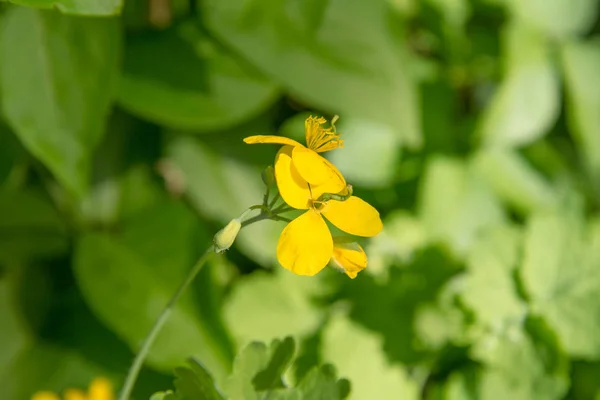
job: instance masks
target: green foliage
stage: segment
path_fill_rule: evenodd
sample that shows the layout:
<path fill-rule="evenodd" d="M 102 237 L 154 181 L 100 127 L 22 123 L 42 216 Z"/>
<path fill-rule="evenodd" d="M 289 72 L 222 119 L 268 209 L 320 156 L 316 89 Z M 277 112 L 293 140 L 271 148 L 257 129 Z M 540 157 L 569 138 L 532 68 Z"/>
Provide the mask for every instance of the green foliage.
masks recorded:
<path fill-rule="evenodd" d="M 254 400 L 269 398 L 279 400 L 344 400 L 350 392 L 350 384 L 346 379 L 337 379 L 335 369 L 330 365 L 325 365 L 313 368 L 295 387 L 289 387 L 284 381 L 283 376 L 290 365 L 295 353 L 295 342 L 290 336 L 282 340 L 273 340 L 269 346 L 259 342 L 253 342 L 249 344 L 237 355 L 233 367 L 233 371 L 228 379 L 224 389 L 226 396 L 222 395 L 216 387 L 212 378 L 205 368 L 194 359 L 189 360 L 190 367 L 180 367 L 175 370 L 175 392 L 165 392 L 155 393 L 150 400 Z"/>
<path fill-rule="evenodd" d="M 36 391 L 49 390 L 62 395 L 69 388 L 86 389 L 95 377 L 108 377 L 117 393 L 149 329 L 217 232 L 250 206 L 262 203 L 265 188 L 260 172 L 273 164 L 279 145 L 243 143 L 249 135 L 281 135 L 305 142 L 304 121 L 309 115 L 340 116 L 337 126 L 345 147 L 324 154 L 353 186 L 353 193 L 379 209 L 385 230 L 373 239 L 358 238 L 369 258 L 368 268 L 352 280 L 330 267 L 313 277 L 299 277 L 278 266 L 276 245 L 286 222 L 263 221 L 242 228 L 232 248 L 219 255 L 212 255 L 175 306 L 145 361 L 131 398 L 159 400 L 197 399 L 260 400 L 399 399 L 406 400 L 577 400 L 600 399 L 600 36 L 599 0 L 116 0 L 7 0 L 0 11 L 0 400 L 28 400 Z"/>

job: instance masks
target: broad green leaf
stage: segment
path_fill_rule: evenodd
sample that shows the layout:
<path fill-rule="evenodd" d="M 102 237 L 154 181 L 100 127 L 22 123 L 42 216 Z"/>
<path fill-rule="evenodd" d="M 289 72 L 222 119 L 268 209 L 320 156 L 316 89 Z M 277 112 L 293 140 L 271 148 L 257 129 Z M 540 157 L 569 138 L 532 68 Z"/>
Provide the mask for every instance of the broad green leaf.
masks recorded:
<path fill-rule="evenodd" d="M 225 400 L 215 387 L 214 380 L 201 364 L 192 359 L 189 363 L 192 368 L 179 367 L 175 369 L 175 386 L 177 390 L 177 398 L 180 400 Z"/>
<path fill-rule="evenodd" d="M 132 112 L 151 121 L 177 128 L 199 130 L 210 130 L 228 128 L 258 113 L 268 107 L 278 97 L 278 90 L 274 85 L 251 68 L 244 68 L 238 59 L 226 49 L 201 33 L 193 24 L 183 24 L 167 31 L 153 32 L 135 35 L 127 42 L 124 70 L 120 80 L 119 100 L 122 105 Z M 162 60 L 160 64 L 154 63 L 157 58 Z"/>
<path fill-rule="evenodd" d="M 508 149 L 490 149 L 477 151 L 473 158 L 474 167 L 489 184 L 498 197 L 521 212 L 527 214 L 540 209 L 546 209 L 556 206 L 558 202 L 558 194 L 551 184 L 522 157 L 515 151 Z"/>
<path fill-rule="evenodd" d="M 68 251 L 69 244 L 66 227 L 59 214 L 50 201 L 41 193 L 25 191 L 0 190 L 0 262 L 20 261 L 60 255 Z"/>
<path fill-rule="evenodd" d="M 522 281 L 529 296 L 532 310 L 544 317 L 555 330 L 559 339 L 567 352 L 576 357 L 597 359 L 600 355 L 600 303 L 597 294 L 600 290 L 600 270 L 597 266 L 600 261 L 600 221 L 596 218 L 586 225 L 580 212 L 566 206 L 565 209 L 554 213 L 538 213 L 528 221 L 522 270 Z"/>
<path fill-rule="evenodd" d="M 78 282 L 85 299 L 98 317 L 112 329 L 135 350 L 139 349 L 140 344 L 174 292 L 159 274 L 139 255 L 109 236 L 100 234 L 89 234 L 82 236 L 76 246 L 74 267 Z M 220 345 L 219 340 L 211 335 L 204 321 L 200 320 L 192 308 L 185 304 L 180 304 L 173 309 L 168 322 L 158 336 L 148 357 L 148 363 L 159 369 L 168 369 L 180 364 L 192 354 L 205 364 L 219 381 L 229 368 L 230 361 L 227 349 Z"/>
<path fill-rule="evenodd" d="M 70 14 L 82 16 L 107 16 L 120 14 L 123 4 L 123 0 L 8 0 L 13 3 L 29 7 L 41 8 L 48 9 L 55 8 L 65 14 Z"/>
<path fill-rule="evenodd" d="M 261 179 L 261 170 L 232 158 L 225 157 L 209 148 L 193 138 L 180 136 L 169 145 L 167 152 L 169 159 L 184 178 L 186 192 L 197 211 L 207 218 L 213 219 L 225 224 L 238 216 L 249 207 L 262 202 L 265 187 Z M 263 265 L 268 266 L 275 263 L 276 245 L 280 233 L 285 225 L 279 222 L 266 221 L 254 224 L 242 230 L 235 242 L 241 251 Z"/>
<path fill-rule="evenodd" d="M 476 169 L 469 165 L 456 159 L 438 156 L 429 161 L 425 174 L 422 179 L 419 198 L 419 213 L 429 242 L 435 242 L 440 241 L 447 245 L 459 255 L 465 254 L 482 229 L 500 222 L 504 220 L 504 213 L 497 200 Z"/>
<path fill-rule="evenodd" d="M 30 341 L 29 334 L 22 320 L 22 316 L 18 309 L 18 303 L 14 301 L 14 295 L 11 281 L 8 276 L 0 278 L 0 319 L 2 322 L 2 328 L 0 331 L 0 377 L 9 366 L 10 368 L 11 362 L 28 343 Z"/>
<path fill-rule="evenodd" d="M 479 397 L 483 399 L 498 400 L 504 399 L 527 400 L 534 398 L 554 400 L 562 399 L 568 387 L 568 369 L 565 356 L 553 347 L 555 343 L 545 343 L 546 338 L 539 338 L 533 337 L 519 325 L 513 325 L 509 329 L 498 334 L 491 334 L 482 338 L 473 348 L 473 357 L 486 365 L 480 377 L 479 388 Z"/>
<path fill-rule="evenodd" d="M 3 16 L 3 33 L 0 38 L 0 86 L 3 112 L 8 123 L 28 150 L 48 167 L 63 185 L 81 197 L 87 188 L 91 154 L 104 131 L 104 121 L 109 111 L 120 51 L 119 22 L 115 19 L 76 18 L 62 15 L 56 12 L 35 10 L 27 8 L 12 7 Z"/>
<path fill-rule="evenodd" d="M 544 0 L 503 0 L 508 3 L 512 11 L 518 19 L 531 26 L 542 31 L 548 35 L 560 38 L 564 37 L 585 34 L 593 25 L 597 14 L 598 6 L 597 0 L 554 0 L 550 1 Z"/>
<path fill-rule="evenodd" d="M 482 118 L 479 129 L 485 144 L 496 146 L 520 146 L 528 144 L 548 133 L 558 117 L 560 106 L 560 94 L 559 81 L 550 57 L 547 39 L 537 32 L 521 25 L 509 25 L 503 36 L 506 60 L 504 80 L 500 84 Z"/>
<path fill-rule="evenodd" d="M 464 279 L 461 297 L 467 307 L 475 313 L 477 323 L 494 330 L 503 329 L 506 325 L 522 319 L 526 312 L 526 304 L 519 297 L 514 276 L 514 272 L 517 266 L 520 244 L 522 236 L 516 228 L 508 226 L 499 226 L 488 230 L 473 244 L 467 262 L 467 273 Z"/>
<path fill-rule="evenodd" d="M 600 68 L 600 41 L 596 39 L 595 41 L 581 42 L 568 42 L 564 44 L 562 51 L 562 63 L 565 79 L 565 83 L 568 96 L 568 109 L 570 132 L 574 137 L 584 158 L 593 180 L 596 185 L 600 177 L 600 115 L 597 111 L 600 107 L 600 88 L 595 84 L 598 68 Z"/>
<path fill-rule="evenodd" d="M 318 277 L 309 281 L 284 270 L 278 270 L 276 274 L 255 273 L 245 277 L 237 282 L 225 303 L 223 313 L 228 325 L 239 344 L 244 344 L 252 340 L 269 341 L 276 338 L 290 335 L 295 337 L 299 337 L 312 333 L 319 325 L 322 319 L 322 312 L 312 304 L 312 297 L 320 293 L 322 286 Z"/>
<path fill-rule="evenodd" d="M 349 118 L 340 121 L 337 127 L 344 140 L 344 148 L 329 153 L 331 161 L 342 171 L 347 181 L 360 186 L 373 188 L 384 187 L 392 183 L 395 177 L 397 164 L 399 160 L 401 140 L 390 126 L 370 121 Z"/>
<path fill-rule="evenodd" d="M 334 363 L 338 368 L 339 374 L 349 379 L 352 383 L 352 388 L 349 399 L 361 400 L 366 399 L 385 399 L 392 393 L 395 397 L 405 400 L 419 399 L 417 384 L 408 378 L 405 371 L 399 365 L 390 365 L 384 353 L 381 339 L 376 335 L 359 326 L 342 316 L 336 316 L 329 322 L 324 331 L 321 353 L 324 361 Z"/>
<path fill-rule="evenodd" d="M 228 44 L 302 101 L 331 112 L 386 124 L 408 146 L 417 147 L 421 144 L 421 132 L 418 109 L 418 95 L 410 76 L 410 60 L 397 31 L 401 21 L 397 20 L 386 1 L 336 0 L 325 2 L 312 0 L 303 2 L 268 0 L 238 0 L 226 2 L 212 0 L 204 3 L 203 14 L 211 32 Z"/>

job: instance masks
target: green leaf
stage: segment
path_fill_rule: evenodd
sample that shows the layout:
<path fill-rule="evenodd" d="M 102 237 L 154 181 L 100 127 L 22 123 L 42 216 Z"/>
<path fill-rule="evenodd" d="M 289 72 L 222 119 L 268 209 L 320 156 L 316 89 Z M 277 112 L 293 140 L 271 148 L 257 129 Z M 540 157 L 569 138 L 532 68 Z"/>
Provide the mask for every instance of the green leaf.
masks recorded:
<path fill-rule="evenodd" d="M 503 221 L 505 217 L 503 211 L 494 195 L 473 166 L 452 158 L 437 156 L 430 160 L 421 184 L 419 199 L 419 213 L 429 242 L 435 242 L 439 241 L 448 245 L 459 255 L 465 254 L 481 230 L 487 226 L 491 226 Z"/>
<path fill-rule="evenodd" d="M 466 306 L 474 312 L 478 323 L 490 329 L 498 330 L 515 321 L 523 318 L 526 312 L 526 304 L 519 297 L 514 279 L 514 272 L 517 266 L 520 244 L 522 236 L 520 231 L 510 226 L 499 226 L 485 231 L 478 241 L 474 243 L 470 252 L 467 263 L 468 273 L 465 277 L 464 285 L 461 296 Z"/>
<path fill-rule="evenodd" d="M 193 359 L 189 363 L 192 368 L 187 368 L 179 367 L 175 369 L 175 386 L 177 390 L 177 396 L 178 400 L 224 400 L 220 393 L 216 390 L 213 379 L 203 366 Z"/>
<path fill-rule="evenodd" d="M 67 252 L 69 245 L 66 227 L 61 217 L 49 200 L 40 193 L 24 191 L 0 190 L 0 262 L 10 262 L 57 256 Z"/>
<path fill-rule="evenodd" d="M 119 101 L 125 108 L 142 117 L 155 122 L 177 128 L 209 131 L 230 127 L 260 112 L 272 104 L 278 95 L 278 88 L 250 68 L 242 68 L 240 61 L 221 46 L 208 38 L 192 24 L 183 24 L 164 32 L 154 32 L 135 35 L 127 43 L 124 71 L 120 82 Z M 154 63 L 158 59 L 162 59 L 161 63 Z"/>
<path fill-rule="evenodd" d="M 405 400 L 418 399 L 418 389 L 417 384 L 409 379 L 405 371 L 398 365 L 390 365 L 383 352 L 382 343 L 378 336 L 353 323 L 345 317 L 337 316 L 330 321 L 323 332 L 322 356 L 325 361 L 334 363 L 338 368 L 341 375 L 349 378 L 352 383 L 352 391 L 349 398 L 357 400 L 368 399 L 385 399 L 392 393 L 395 397 Z"/>
<path fill-rule="evenodd" d="M 399 160 L 401 140 L 390 126 L 366 120 L 349 118 L 341 120 L 337 127 L 339 132 L 343 133 L 344 148 L 331 153 L 330 160 L 343 172 L 346 179 L 356 185 L 372 188 L 384 187 L 392 183 L 395 177 L 396 167 Z"/>
<path fill-rule="evenodd" d="M 3 327 L 0 331 L 0 377 L 11 364 L 11 362 L 28 343 L 30 341 L 29 334 L 22 320 L 22 316 L 17 307 L 18 303 L 14 301 L 13 294 L 13 288 L 8 276 L 0 279 L 0 319 Z"/>
<path fill-rule="evenodd" d="M 600 115 L 596 112 L 600 107 L 600 88 L 594 84 L 600 62 L 600 41 L 596 40 L 586 42 L 568 42 L 564 44 L 562 51 L 562 63 L 565 79 L 565 83 L 568 96 L 568 111 L 570 131 L 579 147 L 579 151 L 583 156 L 597 189 L 600 176 Z"/>
<path fill-rule="evenodd" d="M 344 379 L 337 379 L 336 369 L 331 365 L 326 364 L 320 367 L 317 367 L 310 371 L 302 380 L 298 386 L 298 391 L 302 394 L 301 398 L 308 400 L 342 400 L 348 397 L 350 393 L 350 384 L 348 380 Z"/>
<path fill-rule="evenodd" d="M 123 4 L 123 0 L 8 0 L 13 3 L 29 7 L 41 8 L 48 9 L 55 8 L 65 14 L 70 14 L 84 16 L 107 16 L 120 14 Z"/>
<path fill-rule="evenodd" d="M 548 182 L 546 178 L 535 169 L 522 157 L 515 151 L 508 149 L 489 149 L 477 151 L 473 158 L 474 167 L 488 183 L 498 197 L 522 213 L 527 214 L 537 210 L 555 207 L 558 203 L 558 195 L 555 188 Z"/>
<path fill-rule="evenodd" d="M 586 225 L 580 212 L 572 207 L 565 207 L 560 212 L 550 213 L 539 212 L 528 221 L 522 270 L 522 281 L 529 296 L 532 310 L 544 317 L 555 330 L 559 339 L 567 352 L 576 357 L 597 359 L 600 355 L 600 303 L 597 294 L 600 290 L 600 271 L 597 267 L 600 260 L 600 220 L 595 219 Z"/>
<path fill-rule="evenodd" d="M 237 282 L 224 305 L 224 318 L 239 343 L 243 344 L 253 340 L 269 341 L 276 338 L 290 335 L 298 337 L 312 333 L 319 325 L 322 319 L 322 312 L 312 304 L 312 297 L 316 295 L 323 289 L 323 285 L 319 283 L 319 278 L 309 281 L 283 270 L 278 270 L 276 274 L 254 273 Z M 269 303 L 269 308 L 263 305 Z"/>
<path fill-rule="evenodd" d="M 187 194 L 198 212 L 207 218 L 216 220 L 223 224 L 238 216 L 246 209 L 252 205 L 261 203 L 265 189 L 261 179 L 261 169 L 222 155 L 214 151 L 194 138 L 181 136 L 176 138 L 169 146 L 167 150 L 168 156 L 184 179 Z M 285 224 L 279 222 L 267 221 L 261 223 L 257 223 L 243 229 L 236 240 L 236 244 L 243 253 L 265 266 L 276 264 L 275 248 L 279 235 Z"/>
<path fill-rule="evenodd" d="M 528 144 L 547 134 L 557 119 L 560 107 L 559 86 L 558 78 L 551 61 L 547 41 L 541 34 L 524 26 L 510 24 L 503 36 L 506 56 L 505 77 L 498 88 L 490 104 L 483 115 L 479 129 L 485 144 L 499 146 L 520 146 Z"/>
<path fill-rule="evenodd" d="M 295 351 L 295 343 L 294 339 L 290 337 L 286 337 L 283 341 L 274 340 L 271 344 L 271 358 L 266 368 L 255 376 L 253 380 L 253 384 L 257 391 L 262 391 L 282 387 L 284 387 L 281 377 L 290 365 Z"/>
<path fill-rule="evenodd" d="M 506 0 L 514 14 L 525 23 L 549 35 L 560 38 L 570 36 L 580 35 L 588 31 L 593 25 L 596 18 L 598 7 L 597 1 L 593 0 L 579 0 L 575 1 L 565 0 L 554 0 L 550 1 L 542 0 L 531 0 L 527 1 L 515 0 Z"/>
<path fill-rule="evenodd" d="M 171 391 L 166 391 L 162 392 L 159 392 L 155 393 L 151 396 L 149 400 L 177 400 L 177 396 Z"/>
<path fill-rule="evenodd" d="M 27 149 L 44 163 L 69 190 L 81 196 L 87 188 L 91 153 L 103 134 L 105 119 L 109 111 L 119 58 L 120 41 L 118 20 L 105 18 L 101 19 L 68 17 L 55 12 L 34 10 L 28 8 L 12 7 L 3 16 L 3 33 L 0 39 L 0 86 L 3 112 L 7 121 Z"/>
<path fill-rule="evenodd" d="M 303 101 L 328 111 L 389 125 L 405 144 L 414 147 L 420 146 L 421 138 L 417 90 L 410 78 L 408 53 L 396 30 L 400 24 L 385 1 L 366 2 L 359 0 L 325 2 L 313 0 L 302 2 L 285 1 L 239 0 L 225 2 L 214 0 L 205 2 L 203 11 L 209 30 Z"/>
<path fill-rule="evenodd" d="M 136 351 L 152 325 L 167 303 L 174 291 L 161 275 L 147 264 L 142 257 L 107 235 L 95 234 L 87 234 L 80 238 L 76 246 L 74 267 L 78 282 L 84 297 L 96 315 Z M 184 302 L 174 308 L 166 325 L 158 336 L 148 357 L 148 363 L 156 368 L 168 369 L 180 364 L 185 359 L 193 355 L 203 362 L 219 380 L 229 368 L 230 361 L 227 349 L 220 345 L 220 341 L 212 336 L 204 321 L 200 319 L 193 308 Z"/>

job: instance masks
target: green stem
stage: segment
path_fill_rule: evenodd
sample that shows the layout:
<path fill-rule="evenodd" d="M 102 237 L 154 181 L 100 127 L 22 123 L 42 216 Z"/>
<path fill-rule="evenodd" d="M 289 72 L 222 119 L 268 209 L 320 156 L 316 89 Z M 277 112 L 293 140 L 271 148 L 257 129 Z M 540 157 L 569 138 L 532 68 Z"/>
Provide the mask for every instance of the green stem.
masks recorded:
<path fill-rule="evenodd" d="M 154 323 L 151 329 L 146 337 L 140 350 L 136 356 L 129 370 L 122 389 L 117 400 L 129 400 L 132 391 L 140 371 L 149 352 L 151 347 L 162 328 L 167 321 L 175 305 L 184 292 L 195 278 L 207 260 L 214 250 L 212 244 L 204 253 L 196 263 L 165 307 Z M 261 212 L 262 213 L 247 220 L 242 223 L 242 228 L 262 220 L 270 218 L 268 214 Z"/>
<path fill-rule="evenodd" d="M 128 400 L 137 378 L 149 351 L 157 336 L 168 319 L 175 305 L 181 296 L 197 275 L 207 260 L 209 256 L 213 251 L 212 244 L 204 253 L 196 263 L 163 310 L 157 319 L 146 337 L 140 350 L 136 356 L 129 370 L 123 387 L 119 396 L 119 400 Z"/>

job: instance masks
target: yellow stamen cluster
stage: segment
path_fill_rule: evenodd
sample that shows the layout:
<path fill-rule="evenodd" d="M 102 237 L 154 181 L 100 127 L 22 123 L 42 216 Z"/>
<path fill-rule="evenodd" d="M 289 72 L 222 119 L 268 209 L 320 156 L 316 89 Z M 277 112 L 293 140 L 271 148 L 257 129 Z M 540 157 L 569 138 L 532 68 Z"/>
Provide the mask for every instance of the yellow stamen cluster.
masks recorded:
<path fill-rule="evenodd" d="M 307 147 L 317 152 L 324 152 L 343 147 L 344 140 L 340 139 L 340 134 L 336 133 L 333 126 L 329 128 L 323 128 L 322 125 L 326 123 L 326 119 L 322 117 L 312 117 L 312 116 L 306 119 L 305 124 Z"/>

